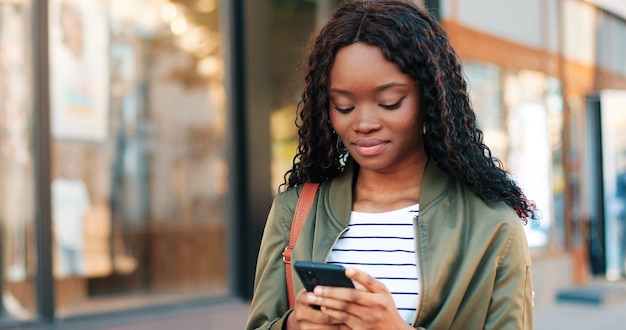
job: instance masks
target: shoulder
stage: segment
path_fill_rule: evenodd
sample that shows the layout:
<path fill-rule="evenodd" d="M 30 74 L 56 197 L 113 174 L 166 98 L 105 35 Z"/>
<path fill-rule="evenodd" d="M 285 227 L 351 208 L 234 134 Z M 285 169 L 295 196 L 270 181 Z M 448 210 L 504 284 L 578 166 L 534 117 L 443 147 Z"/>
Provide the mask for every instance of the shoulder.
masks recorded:
<path fill-rule="evenodd" d="M 461 182 L 457 180 L 434 164 L 428 166 L 422 189 L 427 189 L 424 193 L 429 197 L 426 202 L 427 206 L 439 208 L 450 208 L 462 213 L 471 215 L 482 220 L 484 222 L 490 222 L 494 225 L 498 223 L 522 224 L 521 220 L 513 209 L 503 201 L 499 201 L 488 203 L 481 199 L 480 197 Z"/>
<path fill-rule="evenodd" d="M 522 221 L 514 210 L 503 201 L 488 203 L 484 201 L 477 195 L 461 183 L 449 177 L 449 183 L 440 198 L 428 207 L 432 208 L 436 217 L 449 219 L 450 225 L 464 223 L 460 226 L 466 231 L 470 231 L 472 236 L 486 240 L 490 240 L 500 238 L 515 237 L 520 238 L 525 235 Z M 424 212 L 425 215 L 430 212 Z"/>
<path fill-rule="evenodd" d="M 472 234 L 484 239 L 500 249 L 498 265 L 505 256 L 513 254 L 526 259 L 526 263 L 529 263 L 528 245 L 524 228 L 524 224 L 515 211 L 510 206 L 503 202 L 486 203 L 473 193 L 467 192 L 471 198 L 468 206 L 471 211 L 471 221 L 474 229 Z"/>
<path fill-rule="evenodd" d="M 302 185 L 294 187 L 288 188 L 277 195 L 274 198 L 271 211 L 270 211 L 274 218 L 278 218 L 284 224 L 288 218 L 290 224 L 298 199 L 298 198 L 302 189 Z"/>
<path fill-rule="evenodd" d="M 301 195 L 306 184 L 301 184 L 297 186 L 288 188 L 284 191 L 280 192 L 276 197 L 275 195 L 272 205 L 272 212 L 274 216 L 278 216 L 287 226 L 290 226 L 291 221 Z M 319 199 L 321 195 L 325 195 L 331 183 L 326 181 L 319 184 L 320 188 L 319 187 L 316 193 L 314 199 Z M 322 193 L 319 191 L 325 191 Z"/>
<path fill-rule="evenodd" d="M 281 205 L 288 205 L 293 203 L 295 207 L 295 202 L 297 202 L 298 197 L 302 189 L 303 185 L 299 185 L 299 186 L 287 188 L 287 189 L 277 194 L 274 198 L 274 204 Z"/>
<path fill-rule="evenodd" d="M 481 226 L 488 227 L 497 228 L 500 233 L 509 233 L 513 231 L 523 231 L 523 225 L 522 221 L 512 207 L 511 207 L 502 201 L 487 203 L 467 188 L 459 184 L 459 189 L 463 190 L 466 197 L 466 206 L 473 218 L 472 221 L 477 223 Z"/>

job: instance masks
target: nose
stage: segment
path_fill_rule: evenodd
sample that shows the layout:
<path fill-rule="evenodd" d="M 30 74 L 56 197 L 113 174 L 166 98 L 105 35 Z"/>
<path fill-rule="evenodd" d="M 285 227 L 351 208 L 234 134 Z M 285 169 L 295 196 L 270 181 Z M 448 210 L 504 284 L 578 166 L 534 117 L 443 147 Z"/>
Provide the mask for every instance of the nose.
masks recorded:
<path fill-rule="evenodd" d="M 381 128 L 381 124 L 377 114 L 377 110 L 375 106 L 363 106 L 355 108 L 355 116 L 353 126 L 355 131 L 361 133 L 369 133 L 373 131 L 377 130 Z"/>

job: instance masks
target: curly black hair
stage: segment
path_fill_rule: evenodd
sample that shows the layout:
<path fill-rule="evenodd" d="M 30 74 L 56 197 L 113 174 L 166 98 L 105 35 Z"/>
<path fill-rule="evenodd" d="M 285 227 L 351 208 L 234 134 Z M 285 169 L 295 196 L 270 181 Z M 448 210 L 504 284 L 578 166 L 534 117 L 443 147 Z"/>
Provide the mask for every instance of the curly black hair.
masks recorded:
<path fill-rule="evenodd" d="M 466 186 L 487 203 L 502 201 L 512 207 L 524 222 L 536 216 L 536 205 L 527 198 L 483 141 L 483 133 L 479 128 L 470 100 L 460 61 L 441 25 L 425 10 L 407 1 L 397 0 L 372 0 L 346 3 L 335 12 L 314 40 L 305 67 L 305 84 L 301 99 L 298 105 L 299 117 L 296 121 L 299 137 L 299 146 L 291 169 L 286 172 L 283 187 L 290 188 L 306 182 L 319 182 L 335 177 L 343 171 L 346 154 L 345 148 L 338 148 L 337 135 L 331 127 L 329 115 L 329 74 L 338 50 L 357 41 L 379 47 L 385 58 L 394 63 L 417 83 L 421 96 L 421 108 L 424 113 L 425 123 L 424 141 L 427 154 L 441 169 Z"/>

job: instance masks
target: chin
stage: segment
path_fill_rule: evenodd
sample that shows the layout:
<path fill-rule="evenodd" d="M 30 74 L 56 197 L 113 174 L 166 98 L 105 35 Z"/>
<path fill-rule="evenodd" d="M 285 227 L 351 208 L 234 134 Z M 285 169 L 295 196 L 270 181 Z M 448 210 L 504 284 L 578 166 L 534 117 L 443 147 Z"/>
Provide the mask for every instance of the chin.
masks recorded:
<path fill-rule="evenodd" d="M 384 157 L 376 157 L 376 159 L 372 158 L 354 158 L 355 162 L 359 164 L 360 169 L 364 170 L 375 171 L 383 171 L 391 166 Z"/>

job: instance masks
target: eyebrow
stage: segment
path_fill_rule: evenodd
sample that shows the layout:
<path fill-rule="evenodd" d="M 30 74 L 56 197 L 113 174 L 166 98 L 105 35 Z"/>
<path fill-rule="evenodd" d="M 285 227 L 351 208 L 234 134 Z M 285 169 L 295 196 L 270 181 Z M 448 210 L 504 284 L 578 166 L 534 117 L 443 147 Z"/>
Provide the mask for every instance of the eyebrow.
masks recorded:
<path fill-rule="evenodd" d="M 374 91 L 377 92 L 390 88 L 400 86 L 409 86 L 409 84 L 400 82 L 391 82 L 374 88 Z M 350 95 L 353 93 L 347 90 L 336 88 L 332 88 L 332 87 L 328 90 L 331 92 L 342 94 L 346 94 Z"/>

